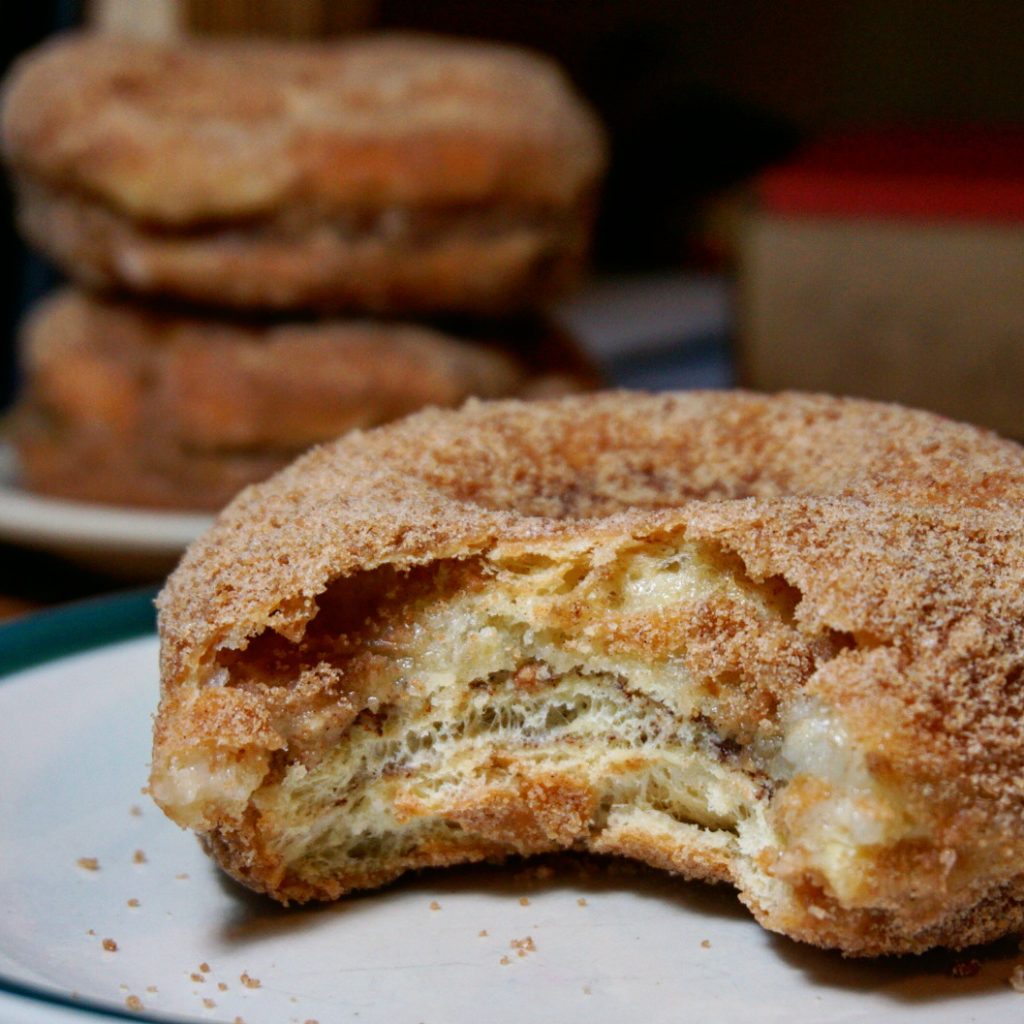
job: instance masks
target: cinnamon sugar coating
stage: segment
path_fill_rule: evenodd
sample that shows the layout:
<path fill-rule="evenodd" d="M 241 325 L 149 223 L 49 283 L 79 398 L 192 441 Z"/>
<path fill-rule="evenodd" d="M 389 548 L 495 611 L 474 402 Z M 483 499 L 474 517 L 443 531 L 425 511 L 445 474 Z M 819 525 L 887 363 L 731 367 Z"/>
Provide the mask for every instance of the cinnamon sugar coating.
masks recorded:
<path fill-rule="evenodd" d="M 798 938 L 855 954 L 915 951 L 937 944 L 961 947 L 1024 927 L 1024 539 L 1024 449 L 984 431 L 895 406 L 820 396 L 722 392 L 651 396 L 623 392 L 545 402 L 472 402 L 457 412 L 430 411 L 313 451 L 269 482 L 244 491 L 188 553 L 159 598 L 163 692 L 154 750 L 154 792 L 172 816 L 198 830 L 223 865 L 246 883 L 284 899 L 322 898 L 392 877 L 407 867 L 569 846 L 625 854 L 686 875 L 732 881 L 763 925 Z M 608 694 L 626 694 L 660 728 L 671 705 L 673 735 L 687 735 L 708 757 L 707 777 L 743 791 L 742 807 L 603 818 L 595 782 L 584 782 L 586 758 L 605 757 L 614 733 L 582 751 L 565 745 L 542 776 L 518 747 L 504 763 L 511 779 L 444 799 L 396 789 L 400 820 L 438 812 L 470 837 L 433 839 L 413 853 L 324 880 L 289 860 L 273 820 L 273 796 L 296 771 L 314 773 L 367 715 L 412 701 L 382 669 L 391 645 L 411 644 L 409 629 L 429 630 L 434 607 L 497 607 L 498 590 L 532 630 L 560 638 L 550 651 L 535 644 L 512 677 L 481 676 L 495 694 L 514 691 L 520 708 L 570 677 L 599 695 L 593 674 L 615 670 Z M 239 760 L 232 794 L 185 807 L 168 780 L 202 748 L 213 771 Z M 541 602 L 523 576 L 569 566 L 568 583 Z M 331 636 L 347 636 L 344 660 L 311 672 Z M 653 704 L 638 681 L 674 665 L 666 680 Z M 695 567 L 676 591 L 663 581 L 688 557 Z M 302 732 L 316 710 L 323 733 Z M 284 686 L 294 660 L 304 672 Z"/>

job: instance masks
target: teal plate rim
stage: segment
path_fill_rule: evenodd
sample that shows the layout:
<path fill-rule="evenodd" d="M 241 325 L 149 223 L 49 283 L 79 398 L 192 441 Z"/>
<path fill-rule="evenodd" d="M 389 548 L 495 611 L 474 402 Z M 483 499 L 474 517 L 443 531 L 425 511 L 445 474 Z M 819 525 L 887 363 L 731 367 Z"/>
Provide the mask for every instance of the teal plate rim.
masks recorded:
<path fill-rule="evenodd" d="M 112 595 L 88 599 L 16 619 L 0 626 L 0 686 L 22 670 L 122 641 L 153 634 L 156 626 L 155 586 Z M 75 1011 L 75 1020 L 90 1016 L 104 1020 L 130 1020 L 147 1024 L 190 1024 L 201 1019 L 135 1011 L 117 1005 L 75 998 L 45 987 L 23 982 L 0 974 L 0 995 L 9 995 L 49 1008 Z"/>
<path fill-rule="evenodd" d="M 59 607 L 34 613 L 0 625 L 0 680 L 18 671 L 111 643 L 154 632 L 156 625 L 155 599 L 157 588 L 148 587 L 112 595 L 87 599 Z"/>

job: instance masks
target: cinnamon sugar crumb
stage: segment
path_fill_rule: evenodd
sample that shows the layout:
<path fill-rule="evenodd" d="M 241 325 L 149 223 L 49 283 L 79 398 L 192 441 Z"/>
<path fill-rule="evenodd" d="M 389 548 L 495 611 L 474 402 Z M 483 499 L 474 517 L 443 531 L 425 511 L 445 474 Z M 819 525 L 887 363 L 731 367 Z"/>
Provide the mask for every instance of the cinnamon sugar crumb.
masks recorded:
<path fill-rule="evenodd" d="M 203 975 L 197 972 L 192 972 L 190 975 L 190 979 L 194 982 L 201 983 L 205 983 L 206 979 Z"/>
<path fill-rule="evenodd" d="M 438 911 L 442 909 L 440 904 L 437 900 L 432 900 L 429 905 L 429 909 L 433 911 Z"/>
<path fill-rule="evenodd" d="M 199 970 L 204 973 L 209 973 L 211 970 L 210 965 L 205 961 L 199 964 Z"/>
<path fill-rule="evenodd" d="M 703 939 L 700 944 L 701 948 L 707 949 L 711 949 L 711 942 L 707 939 Z"/>
<path fill-rule="evenodd" d="M 127 900 L 127 906 L 134 908 L 138 908 L 140 905 L 140 901 L 136 898 L 131 898 Z"/>
<path fill-rule="evenodd" d="M 93 872 L 100 870 L 100 864 L 98 858 L 94 857 L 79 857 L 76 862 L 79 867 L 85 870 Z"/>
<path fill-rule="evenodd" d="M 144 1007 L 139 997 L 135 995 L 129 995 L 125 1000 L 125 1006 L 129 1009 L 135 1011 L 140 1011 L 144 1009 Z"/>
<path fill-rule="evenodd" d="M 530 900 L 524 896 L 519 898 L 519 904 L 524 907 L 530 905 Z"/>
<path fill-rule="evenodd" d="M 211 1009 L 216 1007 L 216 1003 L 213 999 L 206 997 L 202 1000 L 204 1007 Z"/>
<path fill-rule="evenodd" d="M 175 880 L 185 880 L 189 879 L 188 873 L 184 873 L 175 874 Z"/>
<path fill-rule="evenodd" d="M 222 981 L 217 983 L 218 990 L 223 992 L 228 990 L 228 985 Z"/>
<path fill-rule="evenodd" d="M 500 960 L 499 963 L 504 966 L 511 964 L 511 959 L 507 955 L 503 955 Z"/>
<path fill-rule="evenodd" d="M 249 975 L 248 972 L 243 972 L 240 976 L 240 980 L 244 986 L 250 989 L 256 989 L 261 987 L 261 981 L 258 979 Z"/>
<path fill-rule="evenodd" d="M 139 805 L 132 805 L 129 812 L 131 816 L 137 817 L 141 817 L 143 812 Z"/>
<path fill-rule="evenodd" d="M 142 864 L 147 863 L 147 857 L 143 850 L 139 849 L 136 849 L 133 854 L 133 863 L 138 864 Z"/>
<path fill-rule="evenodd" d="M 478 937 L 487 937 L 489 933 L 486 929 L 482 929 L 478 934 Z"/>
<path fill-rule="evenodd" d="M 146 991 L 150 993 L 157 993 L 158 989 L 156 985 L 147 986 Z"/>
<path fill-rule="evenodd" d="M 518 957 L 522 958 L 531 953 L 536 951 L 536 946 L 534 941 L 531 936 L 527 936 L 521 939 L 514 939 L 510 941 L 510 948 L 515 949 Z"/>
<path fill-rule="evenodd" d="M 118 950 L 118 946 L 115 940 L 111 938 L 104 938 L 102 941 L 102 945 L 103 949 L 109 952 L 115 952 Z"/>
<path fill-rule="evenodd" d="M 588 905 L 587 899 L 583 897 L 579 897 L 576 901 L 579 907 L 584 907 Z"/>

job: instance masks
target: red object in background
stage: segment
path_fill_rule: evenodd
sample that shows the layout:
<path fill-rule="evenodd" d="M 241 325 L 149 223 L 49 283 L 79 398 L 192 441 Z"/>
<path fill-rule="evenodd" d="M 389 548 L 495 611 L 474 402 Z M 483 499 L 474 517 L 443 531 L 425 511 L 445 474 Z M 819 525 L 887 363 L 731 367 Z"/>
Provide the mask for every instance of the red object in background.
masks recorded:
<path fill-rule="evenodd" d="M 814 142 L 786 163 L 770 169 L 759 177 L 757 191 L 764 211 L 802 217 L 872 218 L 930 220 L 1024 221 L 1024 128 L 970 127 L 935 129 L 904 129 L 890 128 L 850 131 Z"/>

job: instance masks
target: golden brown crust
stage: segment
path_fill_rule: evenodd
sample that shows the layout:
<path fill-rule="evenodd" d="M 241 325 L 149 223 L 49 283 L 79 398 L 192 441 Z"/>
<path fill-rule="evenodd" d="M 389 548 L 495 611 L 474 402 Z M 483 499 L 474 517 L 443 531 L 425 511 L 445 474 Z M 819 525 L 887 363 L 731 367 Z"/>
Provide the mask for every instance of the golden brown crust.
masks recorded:
<path fill-rule="evenodd" d="M 78 36 L 52 44 L 21 62 L 8 84 L 3 111 L 3 147 L 23 192 L 23 223 L 30 238 L 83 280 L 237 306 L 497 311 L 534 306 L 573 278 L 582 262 L 597 183 L 604 165 L 604 143 L 597 123 L 554 66 L 539 56 L 497 45 L 405 36 L 369 37 L 327 45 L 190 41 L 188 48 L 100 36 Z"/>
<path fill-rule="evenodd" d="M 219 508 L 244 485 L 267 477 L 305 448 L 351 429 L 377 425 L 429 405 L 454 406 L 470 395 L 502 396 L 540 385 L 538 369 L 497 348 L 471 345 L 433 329 L 405 324 L 352 321 L 269 324 L 200 317 L 105 301 L 68 288 L 43 304 L 28 321 L 20 343 L 28 382 L 12 432 L 27 483 L 35 490 L 86 500 L 165 507 Z M 568 350 L 558 336 L 548 333 L 550 348 Z"/>
<path fill-rule="evenodd" d="M 830 709 L 844 737 L 835 749 L 858 751 L 874 786 L 899 790 L 901 812 L 914 826 L 864 860 L 855 900 L 832 890 L 825 868 L 802 846 L 829 776 L 797 775 L 771 801 L 781 846 L 740 857 L 714 842 L 714 829 L 666 830 L 628 823 L 588 835 L 591 793 L 572 778 L 513 764 L 516 782 L 486 788 L 470 803 L 444 813 L 508 853 L 583 843 L 693 876 L 732 879 L 763 924 L 802 939 L 862 955 L 989 940 L 1024 925 L 1019 864 L 1024 853 L 1024 543 L 1020 510 L 1024 489 L 1024 450 L 981 430 L 894 406 L 816 396 L 723 393 L 653 396 L 617 393 L 543 403 L 471 403 L 458 412 L 427 412 L 312 452 L 273 480 L 242 494 L 186 556 L 160 597 L 164 707 L 159 717 L 155 765 L 189 747 L 181 701 L 205 702 L 211 690 L 196 686 L 223 653 L 282 636 L 282 649 L 315 650 L 318 604 L 341 579 L 369 579 L 376 567 L 462 566 L 459 588 L 479 587 L 473 566 L 630 545 L 688 541 L 717 551 L 722 573 L 768 595 L 783 611 L 767 625 L 731 597 L 708 602 L 700 613 L 617 619 L 592 610 L 584 596 L 552 602 L 544 623 L 584 642 L 626 657 L 684 651 L 687 671 L 697 680 L 771 679 L 716 711 L 742 741 L 745 723 L 782 742 L 805 706 Z M 228 808 L 221 824 L 232 832 L 228 864 L 249 858 L 247 883 L 292 899 L 315 895 L 260 846 L 267 823 L 243 826 Z M 251 711 L 239 704 L 235 722 L 250 757 L 266 747 L 244 724 Z M 461 860 L 455 838 L 431 855 Z M 255 704 L 273 718 L 268 697 Z"/>

